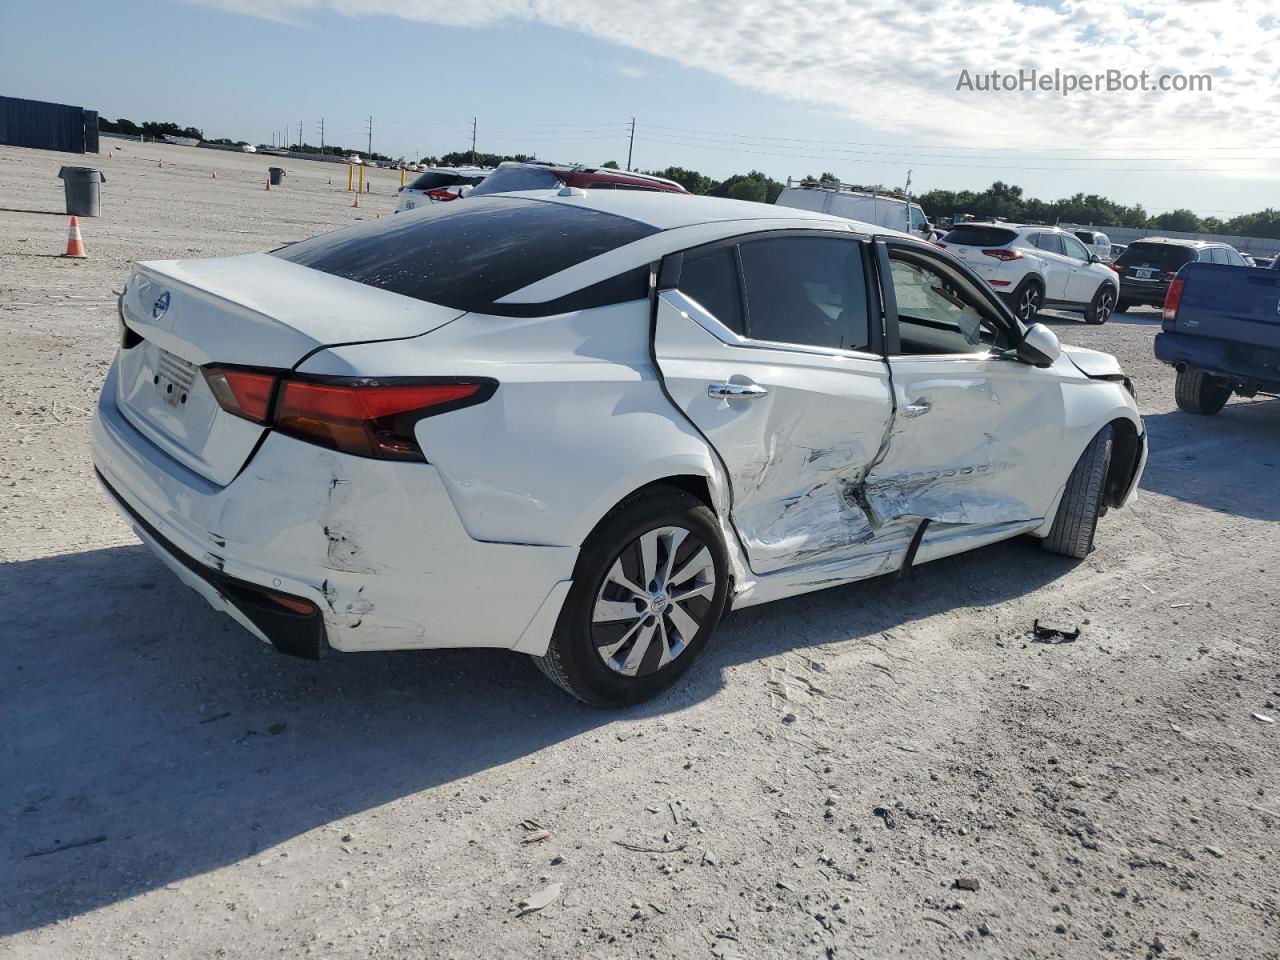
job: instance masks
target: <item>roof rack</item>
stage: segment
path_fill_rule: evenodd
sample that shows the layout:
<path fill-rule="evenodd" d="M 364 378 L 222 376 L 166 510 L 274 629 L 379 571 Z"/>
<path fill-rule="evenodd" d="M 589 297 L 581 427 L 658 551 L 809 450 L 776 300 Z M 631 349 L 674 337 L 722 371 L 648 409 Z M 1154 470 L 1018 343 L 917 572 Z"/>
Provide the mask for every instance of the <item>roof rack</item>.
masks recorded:
<path fill-rule="evenodd" d="M 840 192 L 851 192 L 909 202 L 911 198 L 899 191 L 862 185 L 846 183 L 842 181 L 803 179 L 795 179 L 788 177 L 786 186 L 804 189 L 828 189 Z"/>

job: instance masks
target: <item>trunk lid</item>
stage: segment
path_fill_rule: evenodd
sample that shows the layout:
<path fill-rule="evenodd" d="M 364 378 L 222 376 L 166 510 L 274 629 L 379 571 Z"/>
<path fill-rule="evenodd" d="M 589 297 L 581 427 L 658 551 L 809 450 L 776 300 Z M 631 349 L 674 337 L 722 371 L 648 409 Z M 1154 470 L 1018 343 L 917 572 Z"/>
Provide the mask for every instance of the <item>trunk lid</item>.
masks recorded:
<path fill-rule="evenodd" d="M 267 428 L 221 409 L 199 368 L 210 363 L 289 370 L 314 350 L 331 345 L 408 338 L 424 334 L 458 317 L 465 311 L 420 301 L 325 273 L 266 254 L 252 255 L 184 261 L 159 261 L 138 264 L 127 285 L 121 306 L 129 328 L 144 339 L 119 351 L 117 403 L 123 415 L 152 442 L 181 463 L 213 482 L 223 486 L 235 478 Z"/>

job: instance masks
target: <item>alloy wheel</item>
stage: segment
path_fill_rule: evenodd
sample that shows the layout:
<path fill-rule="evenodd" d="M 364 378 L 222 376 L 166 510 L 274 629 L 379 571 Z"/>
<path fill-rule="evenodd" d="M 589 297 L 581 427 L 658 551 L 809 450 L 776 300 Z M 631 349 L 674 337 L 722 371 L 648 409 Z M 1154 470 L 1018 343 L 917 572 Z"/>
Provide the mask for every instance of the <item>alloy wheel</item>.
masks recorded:
<path fill-rule="evenodd" d="M 1028 285 L 1023 292 L 1019 300 L 1019 307 L 1018 311 L 1019 317 L 1024 323 L 1032 323 L 1039 311 L 1040 303 L 1040 294 L 1038 288 L 1032 285 Z"/>
<path fill-rule="evenodd" d="M 683 654 L 708 615 L 716 589 L 716 576 L 712 553 L 697 535 L 681 526 L 665 526 L 648 531 L 622 549 L 615 558 L 597 595 L 592 614 L 591 634 L 598 654 L 610 670 L 628 677 L 644 676 L 655 672 Z"/>
<path fill-rule="evenodd" d="M 1105 323 L 1114 310 L 1115 304 L 1115 298 L 1108 288 L 1100 295 L 1095 314 L 1095 322 L 1099 324 Z"/>

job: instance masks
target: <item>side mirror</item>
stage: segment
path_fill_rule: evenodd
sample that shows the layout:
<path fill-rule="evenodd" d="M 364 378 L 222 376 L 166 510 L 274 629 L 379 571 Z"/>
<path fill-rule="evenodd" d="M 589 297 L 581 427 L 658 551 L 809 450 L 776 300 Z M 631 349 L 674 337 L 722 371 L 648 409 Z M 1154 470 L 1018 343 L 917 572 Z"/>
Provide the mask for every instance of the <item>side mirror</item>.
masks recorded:
<path fill-rule="evenodd" d="M 1094 264 L 1102 262 L 1100 256 L 1095 253 L 1091 253 L 1089 259 L 1089 263 Z"/>
<path fill-rule="evenodd" d="M 928 234 L 932 233 L 934 229 L 933 225 L 927 222 L 920 225 L 918 229 L 921 233 Z"/>
<path fill-rule="evenodd" d="M 1039 367 L 1051 366 L 1061 356 L 1061 345 L 1055 333 L 1042 323 L 1035 323 L 1030 326 L 1016 349 L 1016 355 L 1020 361 Z"/>

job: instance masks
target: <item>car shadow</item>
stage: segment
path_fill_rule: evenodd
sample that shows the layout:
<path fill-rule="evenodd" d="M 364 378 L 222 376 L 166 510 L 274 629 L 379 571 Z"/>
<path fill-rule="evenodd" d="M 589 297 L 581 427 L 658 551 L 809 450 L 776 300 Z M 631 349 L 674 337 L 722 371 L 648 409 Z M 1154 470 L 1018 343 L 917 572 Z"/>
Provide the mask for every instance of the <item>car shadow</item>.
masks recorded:
<path fill-rule="evenodd" d="M 1149 459 L 1140 487 L 1226 514 L 1265 520 L 1280 520 L 1280 499 L 1275 492 L 1280 483 L 1280 401 L 1267 399 L 1253 400 L 1234 398 L 1218 415 L 1205 417 L 1176 410 L 1144 417 L 1149 437 Z"/>
<path fill-rule="evenodd" d="M 206 606 L 140 545 L 0 565 L 0 601 L 8 614 L 0 650 L 7 667 L 0 684 L 0 817 L 7 826 L 0 853 L 9 882 L 0 887 L 0 937 L 47 925 L 259 854 L 292 837 L 398 798 L 461 779 L 590 731 L 686 708 L 718 693 L 732 665 L 821 644 L 854 644 L 943 610 L 986 607 L 1043 585 L 1072 570 L 1073 564 L 1023 538 L 917 568 L 904 582 L 884 577 L 732 613 L 703 661 L 664 697 L 622 714 L 584 707 L 551 686 L 522 655 L 492 649 L 335 655 L 316 663 L 279 655 Z"/>

